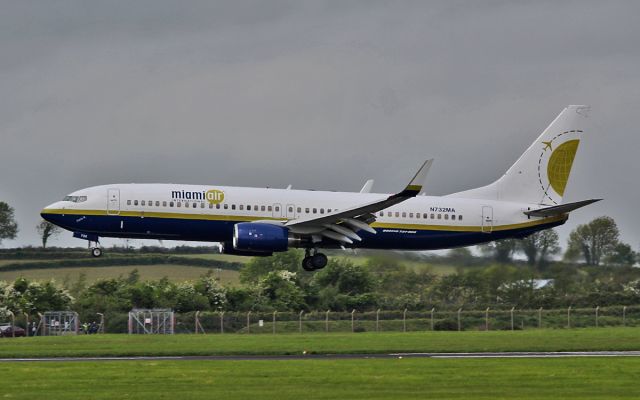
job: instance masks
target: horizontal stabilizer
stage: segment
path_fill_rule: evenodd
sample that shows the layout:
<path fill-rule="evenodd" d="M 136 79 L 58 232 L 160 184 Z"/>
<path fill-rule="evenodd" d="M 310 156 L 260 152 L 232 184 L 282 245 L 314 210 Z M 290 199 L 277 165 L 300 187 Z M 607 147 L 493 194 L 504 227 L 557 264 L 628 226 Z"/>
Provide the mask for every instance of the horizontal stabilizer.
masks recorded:
<path fill-rule="evenodd" d="M 573 211 L 577 209 L 591 204 L 599 201 L 603 199 L 590 199 L 577 202 L 570 203 L 554 206 L 529 211 L 525 211 L 524 214 L 529 216 L 536 217 L 548 217 L 560 215 Z"/>

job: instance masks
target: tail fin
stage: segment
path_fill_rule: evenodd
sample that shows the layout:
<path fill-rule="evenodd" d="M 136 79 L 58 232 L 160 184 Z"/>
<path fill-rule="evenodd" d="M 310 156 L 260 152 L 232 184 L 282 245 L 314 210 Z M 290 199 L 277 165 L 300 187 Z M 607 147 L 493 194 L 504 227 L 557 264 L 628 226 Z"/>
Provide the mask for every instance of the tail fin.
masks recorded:
<path fill-rule="evenodd" d="M 561 204 L 572 166 L 586 124 L 587 114 L 591 108 L 581 105 L 572 105 L 565 108 L 558 116 L 543 132 L 538 138 L 507 171 L 502 177 L 490 185 L 449 195 L 453 197 L 487 199 L 551 205 Z"/>

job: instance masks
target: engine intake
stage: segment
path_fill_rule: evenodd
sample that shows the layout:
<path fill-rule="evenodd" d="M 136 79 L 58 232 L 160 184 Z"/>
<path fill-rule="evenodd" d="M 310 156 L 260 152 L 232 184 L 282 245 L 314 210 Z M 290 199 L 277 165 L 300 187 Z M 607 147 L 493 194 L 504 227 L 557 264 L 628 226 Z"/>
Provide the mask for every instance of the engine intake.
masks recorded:
<path fill-rule="evenodd" d="M 233 243 L 233 248 L 238 251 L 242 251 L 262 253 L 267 252 L 279 252 L 286 251 L 289 246 L 289 232 L 288 228 L 276 225 L 272 225 L 263 223 L 239 223 L 234 226 Z"/>

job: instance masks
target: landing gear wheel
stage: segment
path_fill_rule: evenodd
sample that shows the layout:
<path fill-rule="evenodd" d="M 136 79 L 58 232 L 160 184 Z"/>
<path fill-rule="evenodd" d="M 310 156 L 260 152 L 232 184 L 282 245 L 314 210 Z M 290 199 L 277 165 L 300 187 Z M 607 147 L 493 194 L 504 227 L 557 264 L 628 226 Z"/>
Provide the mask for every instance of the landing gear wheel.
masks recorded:
<path fill-rule="evenodd" d="M 327 265 L 328 259 L 326 255 L 322 253 L 317 253 L 311 257 L 311 263 L 316 271 L 323 268 Z"/>
<path fill-rule="evenodd" d="M 309 251 L 302 261 L 302 266 L 305 271 L 312 271 L 321 269 L 326 266 L 328 261 L 327 256 L 321 253 L 314 253 L 312 256 Z"/>
<path fill-rule="evenodd" d="M 98 247 L 96 247 L 91 249 L 91 255 L 94 257 L 100 257 L 102 254 L 102 249 Z"/>
<path fill-rule="evenodd" d="M 312 263 L 312 257 L 310 256 L 305 256 L 302 262 L 302 268 L 306 271 L 311 271 L 315 270 L 315 269 Z"/>

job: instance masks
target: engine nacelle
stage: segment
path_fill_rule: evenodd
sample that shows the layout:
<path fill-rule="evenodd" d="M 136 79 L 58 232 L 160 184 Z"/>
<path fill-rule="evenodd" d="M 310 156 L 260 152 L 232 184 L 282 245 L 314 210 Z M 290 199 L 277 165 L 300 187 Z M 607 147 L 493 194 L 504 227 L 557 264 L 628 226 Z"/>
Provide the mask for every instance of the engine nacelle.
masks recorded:
<path fill-rule="evenodd" d="M 264 223 L 250 223 L 239 223 L 234 226 L 233 243 L 233 247 L 236 251 L 257 252 L 279 252 L 286 251 L 289 246 L 289 232 L 288 228 L 276 225 L 272 225 Z"/>
<path fill-rule="evenodd" d="M 261 257 L 265 257 L 272 256 L 274 252 L 266 252 L 244 251 L 234 249 L 232 242 L 225 242 L 220 244 L 220 253 L 225 254 L 237 256 Z"/>

